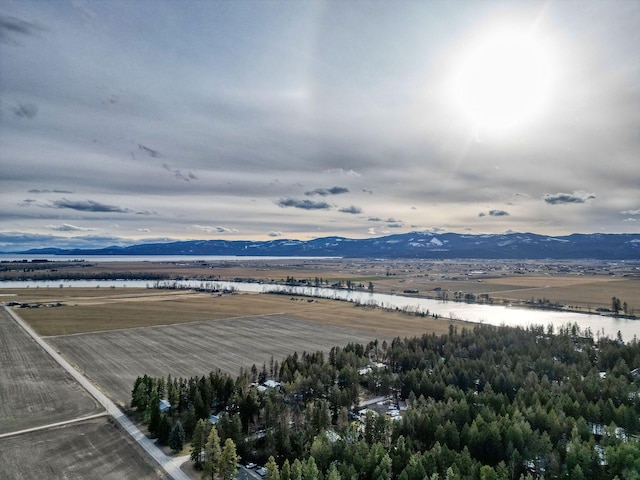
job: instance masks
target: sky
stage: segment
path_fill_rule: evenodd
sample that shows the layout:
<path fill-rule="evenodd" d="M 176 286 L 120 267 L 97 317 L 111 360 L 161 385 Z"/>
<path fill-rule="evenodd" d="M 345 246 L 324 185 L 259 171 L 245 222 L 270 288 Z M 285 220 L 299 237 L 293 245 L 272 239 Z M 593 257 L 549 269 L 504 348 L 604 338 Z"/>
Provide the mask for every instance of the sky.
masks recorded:
<path fill-rule="evenodd" d="M 329 236 L 363 238 L 415 231 L 473 233 L 530 232 L 557 236 L 575 233 L 639 233 L 640 221 L 640 1 L 590 1 L 328 1 L 55 1 L 4 0 L 0 18 L 0 252 L 39 247 L 87 247 L 188 239 L 264 240 L 282 238 L 306 240 Z"/>

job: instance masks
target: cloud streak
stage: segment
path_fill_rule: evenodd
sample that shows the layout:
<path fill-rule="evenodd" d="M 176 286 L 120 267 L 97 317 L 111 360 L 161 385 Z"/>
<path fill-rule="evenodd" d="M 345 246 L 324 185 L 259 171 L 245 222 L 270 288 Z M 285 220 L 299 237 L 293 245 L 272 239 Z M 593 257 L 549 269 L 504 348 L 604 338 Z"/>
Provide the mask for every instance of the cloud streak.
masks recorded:
<path fill-rule="evenodd" d="M 75 192 L 73 192 L 68 190 L 60 190 L 40 189 L 32 189 L 28 190 L 28 193 L 33 193 L 37 194 L 50 193 L 71 194 Z"/>
<path fill-rule="evenodd" d="M 94 231 L 94 228 L 90 228 L 80 227 L 75 225 L 69 224 L 64 224 L 60 225 L 50 225 L 46 226 L 51 230 L 62 232 L 79 232 Z"/>
<path fill-rule="evenodd" d="M 339 209 L 339 212 L 351 214 L 359 214 L 363 213 L 363 212 L 362 208 L 352 205 L 351 206 Z"/>
<path fill-rule="evenodd" d="M 138 144 L 138 149 L 149 155 L 151 157 L 155 158 L 160 157 L 160 155 L 159 151 L 150 148 L 144 145 L 140 144 Z"/>
<path fill-rule="evenodd" d="M 16 37 L 23 36 L 35 36 L 44 30 L 42 27 L 35 23 L 30 22 L 11 16 L 0 16 L 0 43 L 14 45 L 18 44 Z"/>
<path fill-rule="evenodd" d="M 211 226 L 197 225 L 193 225 L 194 229 L 208 233 L 217 233 L 221 234 L 230 233 L 235 233 L 239 230 L 222 226 Z"/>
<path fill-rule="evenodd" d="M 500 217 L 509 216 L 509 214 L 507 211 L 501 210 L 491 210 L 488 212 L 490 216 L 496 217 Z"/>
<path fill-rule="evenodd" d="M 20 118 L 31 119 L 35 118 L 38 112 L 38 108 L 36 104 L 27 103 L 25 104 L 19 103 L 13 110 L 15 116 Z"/>
<path fill-rule="evenodd" d="M 317 202 L 306 199 L 297 199 L 289 197 L 287 198 L 283 198 L 276 201 L 276 204 L 281 207 L 285 208 L 289 207 L 306 210 L 328 210 L 332 208 L 331 205 L 326 202 Z"/>
<path fill-rule="evenodd" d="M 351 177 L 362 177 L 361 173 L 358 172 L 351 169 L 347 170 L 346 170 L 342 168 L 334 168 L 323 171 L 325 174 L 329 174 L 346 176 Z"/>
<path fill-rule="evenodd" d="M 572 193 L 565 193 L 545 194 L 542 199 L 547 203 L 552 205 L 573 204 L 583 204 L 589 200 L 597 198 L 595 194 L 590 193 L 582 191 L 575 191 Z"/>
<path fill-rule="evenodd" d="M 106 204 L 91 200 L 74 200 L 62 199 L 53 201 L 48 205 L 52 208 L 61 209 L 69 209 L 86 212 L 111 213 L 127 213 L 131 210 L 113 205 Z"/>
<path fill-rule="evenodd" d="M 334 186 L 330 188 L 320 188 L 310 191 L 305 192 L 305 195 L 309 196 L 318 195 L 322 196 L 337 195 L 342 194 L 349 193 L 349 189 L 345 187 Z"/>

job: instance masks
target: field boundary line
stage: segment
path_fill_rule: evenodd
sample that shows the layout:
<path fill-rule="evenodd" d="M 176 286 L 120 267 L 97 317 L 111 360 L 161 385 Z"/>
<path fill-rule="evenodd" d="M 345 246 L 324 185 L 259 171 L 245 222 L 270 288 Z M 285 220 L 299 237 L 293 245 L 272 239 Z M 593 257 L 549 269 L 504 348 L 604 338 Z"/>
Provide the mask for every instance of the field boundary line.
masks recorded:
<path fill-rule="evenodd" d="M 112 416 L 117 423 L 162 467 L 169 477 L 175 480 L 191 480 L 174 462 L 173 458 L 167 455 L 150 439 L 140 431 L 137 427 L 120 409 L 116 404 L 112 401 L 59 354 L 46 342 L 10 308 L 5 306 L 4 308 L 10 315 L 39 345 L 105 408 L 108 414 Z"/>
<path fill-rule="evenodd" d="M 81 422 L 101 417 L 108 416 L 108 412 L 106 410 L 97 414 L 91 415 L 54 423 L 30 428 L 6 433 L 0 434 L 0 439 L 8 437 L 12 437 L 37 431 L 44 430 L 67 425 Z"/>

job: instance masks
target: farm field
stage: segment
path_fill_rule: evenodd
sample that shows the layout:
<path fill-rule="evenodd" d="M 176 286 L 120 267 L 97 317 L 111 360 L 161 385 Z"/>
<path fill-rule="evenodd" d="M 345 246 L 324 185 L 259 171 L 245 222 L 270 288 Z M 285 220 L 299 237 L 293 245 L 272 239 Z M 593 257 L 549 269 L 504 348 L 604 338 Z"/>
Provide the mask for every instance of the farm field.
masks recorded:
<path fill-rule="evenodd" d="M 167 478 L 125 433 L 103 417 L 73 424 L 10 437 L 0 438 L 0 471 L 3 480 L 78 479 L 127 480 L 162 480 Z"/>
<path fill-rule="evenodd" d="M 532 276 L 523 278 L 509 278 L 508 282 L 502 282 L 498 279 L 488 279 L 484 289 L 491 291 L 494 286 L 502 290 L 492 294 L 506 299 L 523 300 L 546 298 L 553 302 L 569 305 L 580 306 L 584 309 L 609 308 L 611 304 L 611 298 L 615 296 L 628 303 L 630 309 L 640 312 L 640 279 L 633 279 L 581 277 L 557 277 Z"/>
<path fill-rule="evenodd" d="M 429 332 L 444 333 L 448 331 L 450 321 L 407 316 L 401 313 L 354 306 L 350 303 L 325 299 L 308 299 L 271 294 L 239 293 L 219 296 L 214 294 L 177 291 L 163 291 L 140 289 L 100 289 L 104 296 L 95 296 L 97 289 L 87 289 L 79 292 L 69 288 L 60 290 L 34 289 L 14 290 L 12 299 L 16 301 L 40 303 L 61 302 L 65 305 L 58 307 L 22 308 L 15 311 L 42 336 L 64 335 L 159 325 L 168 325 L 225 319 L 244 316 L 281 314 L 296 318 L 338 326 L 346 326 L 368 332 L 373 336 L 414 336 Z"/>
<path fill-rule="evenodd" d="M 368 342 L 376 337 L 372 333 L 352 328 L 333 326 L 329 329 L 326 324 L 296 319 L 290 316 L 274 314 L 231 318 L 223 320 L 168 326 L 132 329 L 107 332 L 51 337 L 46 339 L 117 403 L 123 406 L 129 404 L 132 387 L 136 377 L 141 375 L 187 377 L 206 374 L 217 368 L 237 376 L 241 367 L 250 368 L 254 363 L 260 367 L 272 357 L 278 361 L 285 356 L 294 352 L 327 350 L 336 345 L 344 345 L 350 342 Z"/>
<path fill-rule="evenodd" d="M 6 433 L 68 420 L 97 413 L 102 410 L 90 395 L 82 388 L 48 355 L 31 338 L 20 326 L 16 324 L 4 309 L 0 307 L 0 433 Z"/>

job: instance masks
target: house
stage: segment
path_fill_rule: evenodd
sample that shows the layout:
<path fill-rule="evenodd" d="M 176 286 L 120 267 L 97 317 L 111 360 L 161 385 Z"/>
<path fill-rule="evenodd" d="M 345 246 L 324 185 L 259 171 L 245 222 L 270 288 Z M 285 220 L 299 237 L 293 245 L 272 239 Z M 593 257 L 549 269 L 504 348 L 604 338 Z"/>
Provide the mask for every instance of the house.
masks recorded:
<path fill-rule="evenodd" d="M 273 380 L 266 380 L 265 382 L 260 385 L 256 383 L 252 383 L 251 385 L 256 388 L 258 392 L 262 393 L 266 392 L 269 388 L 274 388 L 278 390 L 281 390 L 281 383 Z"/>
<path fill-rule="evenodd" d="M 263 384 L 265 387 L 270 388 L 279 388 L 281 384 L 280 383 L 273 380 L 266 380 Z"/>
<path fill-rule="evenodd" d="M 358 370 L 358 374 L 362 376 L 367 374 L 371 372 L 375 369 L 384 369 L 386 368 L 386 364 L 379 362 L 373 362 L 364 367 L 363 367 Z"/>

